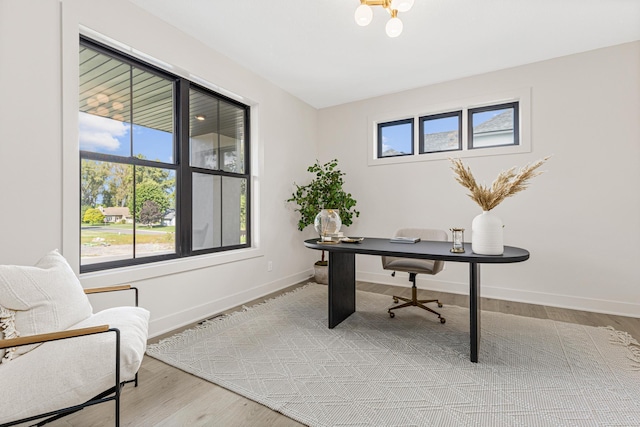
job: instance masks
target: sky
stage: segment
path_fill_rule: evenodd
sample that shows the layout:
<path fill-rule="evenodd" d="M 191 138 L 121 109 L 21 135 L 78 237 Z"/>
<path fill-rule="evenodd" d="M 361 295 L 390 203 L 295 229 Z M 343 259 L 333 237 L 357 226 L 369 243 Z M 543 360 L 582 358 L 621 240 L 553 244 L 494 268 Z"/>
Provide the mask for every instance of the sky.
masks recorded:
<path fill-rule="evenodd" d="M 413 139 L 411 133 L 411 124 L 407 123 L 393 126 L 384 126 L 382 134 L 382 152 L 392 149 L 401 153 L 410 153 Z M 424 126 L 425 134 L 439 133 L 458 129 L 458 116 L 429 120 L 425 121 Z M 477 126 L 498 115 L 506 110 L 502 109 L 500 110 L 493 110 L 474 114 L 474 124 Z"/>
<path fill-rule="evenodd" d="M 413 139 L 411 133 L 411 123 L 392 126 L 387 126 L 383 128 L 382 139 L 382 151 L 384 152 L 390 149 L 403 153 L 410 153 Z M 455 130 L 458 128 L 458 116 L 454 117 L 449 117 L 425 121 L 424 126 L 425 134 L 437 133 Z"/>
<path fill-rule="evenodd" d="M 91 114 L 79 112 L 79 134 L 80 150 L 128 157 L 132 155 L 131 150 L 131 124 Z M 150 160 L 157 160 L 167 163 L 173 163 L 173 135 L 170 133 L 137 125 L 133 125 L 133 155 L 141 155 Z"/>
<path fill-rule="evenodd" d="M 79 112 L 79 137 L 81 150 L 123 156 L 131 156 L 130 141 L 131 124 L 96 115 Z M 133 125 L 133 156 L 142 155 L 147 159 L 169 163 L 173 163 L 173 135 L 166 132 L 138 125 Z M 411 124 L 404 124 L 383 127 L 382 134 L 382 152 L 392 149 L 401 153 L 410 153 L 413 139 L 411 133 Z M 458 126 L 458 120 L 457 116 L 424 121 L 424 128 L 425 134 L 429 134 L 456 130 Z M 505 110 L 493 110 L 474 114 L 474 122 L 477 126 L 503 112 Z"/>

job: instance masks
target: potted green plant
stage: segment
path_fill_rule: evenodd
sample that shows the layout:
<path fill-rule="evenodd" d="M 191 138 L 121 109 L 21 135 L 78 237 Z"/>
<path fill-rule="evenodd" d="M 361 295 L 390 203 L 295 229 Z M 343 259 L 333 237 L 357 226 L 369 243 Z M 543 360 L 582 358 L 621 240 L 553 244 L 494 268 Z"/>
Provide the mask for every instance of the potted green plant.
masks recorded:
<path fill-rule="evenodd" d="M 298 229 L 302 231 L 308 226 L 314 224 L 315 218 L 321 210 L 326 208 L 339 211 L 339 215 L 343 225 L 348 226 L 352 224 L 354 216 L 359 218 L 360 212 L 355 209 L 356 201 L 352 196 L 343 189 L 345 173 L 338 170 L 338 159 L 334 159 L 322 165 L 317 161 L 306 170 L 315 176 L 308 185 L 301 186 L 294 183 L 296 190 L 287 201 L 297 204 L 295 211 L 299 213 Z M 315 263 L 316 281 L 323 283 L 327 282 L 327 264 L 324 251 L 322 251 L 321 260 Z"/>

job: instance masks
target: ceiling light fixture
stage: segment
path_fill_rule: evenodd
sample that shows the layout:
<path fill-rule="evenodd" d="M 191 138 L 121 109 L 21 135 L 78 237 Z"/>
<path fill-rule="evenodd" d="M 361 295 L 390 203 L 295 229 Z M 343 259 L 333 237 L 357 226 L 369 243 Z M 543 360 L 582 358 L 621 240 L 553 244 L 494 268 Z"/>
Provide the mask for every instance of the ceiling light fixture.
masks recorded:
<path fill-rule="evenodd" d="M 403 27 L 403 23 L 397 16 L 399 12 L 405 12 L 411 9 L 414 3 L 414 0 L 360 0 L 361 5 L 356 8 L 354 19 L 359 26 L 366 26 L 373 20 L 373 11 L 371 6 L 380 6 L 387 10 L 391 17 L 391 18 L 386 25 L 386 32 L 388 36 L 393 38 L 398 36 L 402 33 Z"/>
<path fill-rule="evenodd" d="M 204 121 L 206 118 L 206 116 L 204 115 L 195 115 L 194 117 L 198 120 L 200 121 Z"/>

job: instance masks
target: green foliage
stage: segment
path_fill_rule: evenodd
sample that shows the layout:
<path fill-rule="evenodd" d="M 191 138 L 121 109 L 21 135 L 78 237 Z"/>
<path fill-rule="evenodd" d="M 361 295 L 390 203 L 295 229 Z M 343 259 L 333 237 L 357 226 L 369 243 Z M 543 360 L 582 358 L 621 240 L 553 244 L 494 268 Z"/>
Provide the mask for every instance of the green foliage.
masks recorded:
<path fill-rule="evenodd" d="M 83 217 L 83 222 L 93 224 L 102 224 L 104 220 L 104 216 L 100 210 L 95 208 L 91 208 L 87 209 Z"/>
<path fill-rule="evenodd" d="M 114 207 L 121 207 L 128 206 L 133 213 L 132 204 L 134 185 L 141 185 L 149 181 L 155 182 L 165 193 L 170 205 L 174 205 L 176 198 L 176 180 L 171 170 L 155 167 L 135 165 L 135 183 L 134 179 L 134 166 L 112 162 L 106 162 L 83 159 L 81 165 L 81 206 L 95 206 L 100 202 L 103 206 Z M 144 156 L 138 154 L 137 159 L 146 160 Z M 145 199 L 136 204 L 141 206 Z M 83 219 L 84 215 L 84 209 L 81 213 Z"/>
<path fill-rule="evenodd" d="M 242 192 L 240 195 L 240 224 L 241 230 L 246 230 L 247 219 L 246 198 L 246 193 Z"/>
<path fill-rule="evenodd" d="M 163 212 L 155 201 L 151 200 L 147 200 L 143 202 L 140 212 L 140 222 L 150 227 L 154 224 L 161 223 L 163 216 Z"/>
<path fill-rule="evenodd" d="M 103 190 L 109 173 L 108 168 L 105 163 L 96 161 L 83 159 L 81 165 L 81 205 L 94 206 L 96 205 L 99 196 Z"/>
<path fill-rule="evenodd" d="M 91 209 L 93 207 L 89 205 L 82 205 L 81 208 L 81 213 L 80 217 L 82 222 L 85 222 L 84 218 L 87 210 Z"/>
<path fill-rule="evenodd" d="M 110 168 L 106 187 L 103 191 L 103 202 L 104 206 L 121 207 L 127 206 L 129 201 L 132 197 L 133 193 L 133 166 L 124 164 L 110 163 Z"/>
<path fill-rule="evenodd" d="M 322 165 L 318 161 L 306 170 L 316 176 L 311 182 L 303 187 L 296 184 L 296 190 L 286 202 L 295 202 L 299 206 L 294 210 L 300 213 L 300 218 L 298 222 L 298 229 L 302 231 L 307 226 L 313 224 L 316 216 L 323 208 L 337 209 L 342 222 L 345 226 L 351 225 L 354 217 L 359 217 L 360 212 L 355 209 L 356 201 L 351 194 L 344 191 L 343 187 L 345 174 L 338 169 L 338 160 L 334 159 Z"/>
<path fill-rule="evenodd" d="M 135 206 L 134 205 L 134 200 L 130 199 L 128 205 L 130 212 L 134 213 L 136 220 L 141 221 L 140 213 L 144 202 L 149 201 L 155 202 L 161 212 L 165 212 L 170 205 L 169 195 L 167 194 L 159 183 L 153 180 L 147 180 L 137 185 L 136 189 Z"/>

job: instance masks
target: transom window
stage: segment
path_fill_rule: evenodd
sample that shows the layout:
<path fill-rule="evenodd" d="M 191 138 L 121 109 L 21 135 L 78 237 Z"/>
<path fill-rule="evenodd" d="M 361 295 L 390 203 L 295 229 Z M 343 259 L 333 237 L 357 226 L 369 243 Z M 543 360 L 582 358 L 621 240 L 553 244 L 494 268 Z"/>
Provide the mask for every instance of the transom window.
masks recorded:
<path fill-rule="evenodd" d="M 420 152 L 421 154 L 447 151 L 462 150 L 462 131 L 462 111 L 455 112 L 439 114 L 419 118 L 419 124 Z"/>
<path fill-rule="evenodd" d="M 503 94 L 499 97 L 514 100 L 507 102 L 492 102 L 484 98 L 453 102 L 434 107 L 434 113 L 428 114 L 403 116 L 395 113 L 392 120 L 384 120 L 385 116 L 370 119 L 372 143 L 368 151 L 369 157 L 368 161 L 369 165 L 389 164 L 431 160 L 443 160 L 452 156 L 459 157 L 504 154 L 530 151 L 530 141 L 528 137 L 530 130 L 530 93 L 525 88 L 514 92 L 508 98 Z"/>
<path fill-rule="evenodd" d="M 468 113 L 469 117 L 469 149 L 514 145 L 518 145 L 519 141 L 518 118 L 518 102 L 512 103 L 469 109 Z"/>
<path fill-rule="evenodd" d="M 400 120 L 378 124 L 378 149 L 379 157 L 389 157 L 409 155 L 413 155 L 413 119 Z"/>
<path fill-rule="evenodd" d="M 250 246 L 249 201 L 250 190 L 248 151 L 249 138 L 248 131 L 249 107 L 85 38 L 81 38 L 79 54 L 80 61 L 79 102 L 80 187 L 81 272 L 93 271 Z"/>

